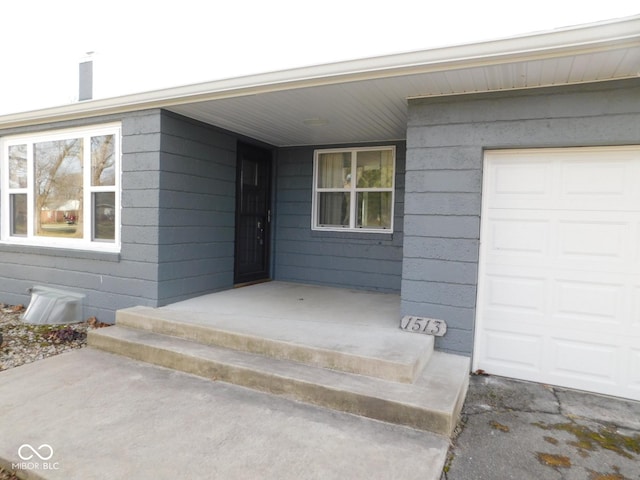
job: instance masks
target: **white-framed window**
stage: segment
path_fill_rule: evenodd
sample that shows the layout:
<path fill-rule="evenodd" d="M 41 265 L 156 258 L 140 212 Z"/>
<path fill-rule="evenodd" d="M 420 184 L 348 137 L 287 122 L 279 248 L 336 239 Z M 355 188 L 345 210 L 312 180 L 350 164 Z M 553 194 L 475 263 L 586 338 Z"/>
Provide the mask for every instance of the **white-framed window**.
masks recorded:
<path fill-rule="evenodd" d="M 120 251 L 120 214 L 121 128 L 119 124 L 108 124 L 88 127 L 13 136 L 0 139 L 0 238 L 4 243 L 109 251 Z"/>
<path fill-rule="evenodd" d="M 395 146 L 390 146 L 377 147 L 347 148 L 315 150 L 314 157 L 313 199 L 312 229 L 317 230 L 393 233 L 395 168 Z"/>

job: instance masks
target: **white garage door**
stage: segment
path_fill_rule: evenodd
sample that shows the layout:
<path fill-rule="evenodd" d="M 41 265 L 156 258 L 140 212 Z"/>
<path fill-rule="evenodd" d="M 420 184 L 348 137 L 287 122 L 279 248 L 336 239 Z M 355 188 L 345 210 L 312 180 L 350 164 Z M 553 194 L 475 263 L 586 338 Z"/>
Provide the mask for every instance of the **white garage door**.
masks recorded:
<path fill-rule="evenodd" d="M 490 373 L 640 400 L 640 147 L 490 151 L 485 154 L 480 261 L 474 366 Z"/>

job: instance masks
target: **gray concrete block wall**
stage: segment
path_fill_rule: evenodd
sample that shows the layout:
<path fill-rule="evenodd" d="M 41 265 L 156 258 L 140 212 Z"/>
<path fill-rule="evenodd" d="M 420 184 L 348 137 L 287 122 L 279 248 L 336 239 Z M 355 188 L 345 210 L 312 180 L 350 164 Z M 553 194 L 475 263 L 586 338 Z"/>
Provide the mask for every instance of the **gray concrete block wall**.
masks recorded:
<path fill-rule="evenodd" d="M 475 313 L 481 205 L 483 156 L 485 149 L 600 146 L 640 144 L 640 79 L 593 84 L 497 93 L 415 100 L 409 102 L 404 230 L 404 257 L 402 279 L 402 313 L 445 319 L 449 326 L 447 336 L 437 339 L 436 348 L 465 355 L 472 355 Z"/>
<path fill-rule="evenodd" d="M 393 234 L 371 234 L 352 232 L 330 232 L 312 231 L 311 226 L 313 168 L 314 147 L 287 148 L 279 150 L 277 160 L 274 274 L 276 280 L 318 284 L 387 292 L 399 292 L 401 278 L 403 229 L 405 143 L 398 143 L 396 151 L 396 186 Z M 388 142 L 383 145 L 393 144 Z"/>
<path fill-rule="evenodd" d="M 158 304 L 163 305 L 233 286 L 234 252 L 236 153 L 237 137 L 204 124 L 167 112 L 163 112 L 160 163 L 159 203 L 160 207 L 159 224 Z"/>

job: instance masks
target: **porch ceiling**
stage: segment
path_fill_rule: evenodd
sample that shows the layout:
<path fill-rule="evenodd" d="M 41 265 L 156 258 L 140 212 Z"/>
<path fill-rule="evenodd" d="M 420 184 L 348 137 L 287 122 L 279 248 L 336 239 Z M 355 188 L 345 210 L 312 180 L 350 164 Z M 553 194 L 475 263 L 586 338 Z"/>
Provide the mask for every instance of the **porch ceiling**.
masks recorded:
<path fill-rule="evenodd" d="M 0 117 L 0 129 L 154 108 L 162 108 L 278 146 L 354 143 L 404 139 L 406 135 L 407 99 L 577 84 L 638 77 L 640 73 L 640 15 L 628 18 L 492 41 L 308 67 L 216 81 L 112 98 L 95 100 Z"/>
<path fill-rule="evenodd" d="M 397 140 L 406 138 L 407 112 L 407 98 L 442 96 L 552 86 L 611 80 L 637 76 L 640 69 L 640 42 L 632 46 L 626 45 L 601 51 L 541 58 L 530 58 L 490 65 L 455 67 L 442 70 L 435 66 L 433 70 L 384 78 L 354 80 L 334 84 L 300 88 L 175 106 L 168 109 L 177 113 L 279 146 L 333 144 Z"/>

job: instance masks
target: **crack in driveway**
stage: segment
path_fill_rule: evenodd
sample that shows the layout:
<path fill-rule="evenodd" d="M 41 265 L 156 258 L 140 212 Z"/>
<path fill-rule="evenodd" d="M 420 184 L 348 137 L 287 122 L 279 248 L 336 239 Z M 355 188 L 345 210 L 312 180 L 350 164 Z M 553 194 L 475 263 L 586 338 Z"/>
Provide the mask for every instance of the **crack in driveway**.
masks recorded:
<path fill-rule="evenodd" d="M 566 480 L 637 480 L 638 460 L 640 453 L 640 403 L 561 389 L 545 385 L 490 376 L 472 376 L 468 395 L 463 409 L 461 422 L 452 443 L 442 480 L 497 480 L 501 479 L 536 480 L 540 478 Z"/>

